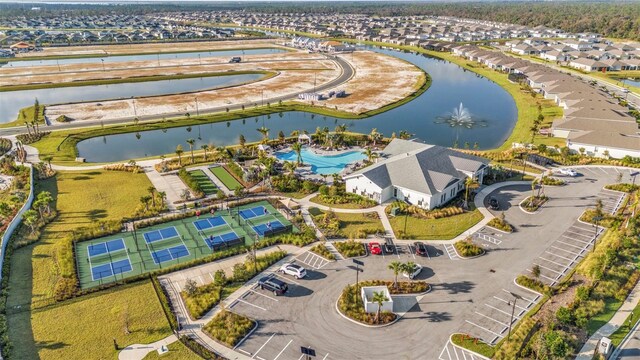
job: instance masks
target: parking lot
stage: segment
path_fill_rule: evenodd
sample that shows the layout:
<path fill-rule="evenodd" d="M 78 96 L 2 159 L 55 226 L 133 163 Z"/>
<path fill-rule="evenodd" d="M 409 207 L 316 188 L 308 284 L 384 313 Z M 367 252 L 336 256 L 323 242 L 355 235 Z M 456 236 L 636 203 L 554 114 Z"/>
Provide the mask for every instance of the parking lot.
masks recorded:
<path fill-rule="evenodd" d="M 581 213 L 602 198 L 604 211 L 614 211 L 623 201 L 620 193 L 603 190 L 603 186 L 617 181 L 618 173 L 615 169 L 590 169 L 593 174 L 577 169 L 581 176 L 566 179 L 569 185 L 560 187 L 547 186 L 544 191 L 550 199 L 535 216 L 522 212 L 517 204 L 532 193 L 529 184 L 505 187 L 490 194 L 499 200 L 500 209 L 493 212 L 496 216 L 503 213 L 516 230 L 509 234 L 485 227 L 470 235 L 487 253 L 478 259 L 459 259 L 449 244 L 424 241 L 428 251 L 422 257 L 416 253 L 413 241 L 396 241 L 391 252 L 362 257 L 364 272 L 359 273 L 360 280 L 375 279 L 393 280 L 394 276 L 388 266 L 392 261 L 414 262 L 425 267 L 416 280 L 426 280 L 432 287 L 428 294 L 398 300 L 407 310 L 396 324 L 378 329 L 371 329 L 343 318 L 336 310 L 336 303 L 344 287 L 355 282 L 356 275 L 352 260 L 329 261 L 306 250 L 289 259 L 307 268 L 308 278 L 300 279 L 270 271 L 262 275 L 280 278 L 290 286 L 286 296 L 276 296 L 271 292 L 254 287 L 244 291 L 228 308 L 258 321 L 259 327 L 234 349 L 250 358 L 265 360 L 284 359 L 302 359 L 301 346 L 315 349 L 317 359 L 369 359 L 373 358 L 458 360 L 480 358 L 449 343 L 450 334 L 463 332 L 493 345 L 508 335 L 510 325 L 514 325 L 540 300 L 540 295 L 516 285 L 513 280 L 520 274 L 527 273 L 537 264 L 541 269 L 540 279 L 551 285 L 571 269 L 590 249 L 597 229 L 593 226 L 576 221 Z"/>

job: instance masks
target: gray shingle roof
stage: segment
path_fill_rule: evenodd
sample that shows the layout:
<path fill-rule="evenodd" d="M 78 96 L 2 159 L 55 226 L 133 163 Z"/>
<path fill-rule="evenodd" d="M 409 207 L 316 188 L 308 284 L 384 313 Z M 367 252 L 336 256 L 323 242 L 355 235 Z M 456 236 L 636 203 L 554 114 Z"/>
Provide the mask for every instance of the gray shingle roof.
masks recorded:
<path fill-rule="evenodd" d="M 428 194 L 439 193 L 452 184 L 467 176 L 464 172 L 476 172 L 488 163 L 488 160 L 446 148 L 441 146 L 425 144 L 417 141 L 394 139 L 382 152 L 387 158 L 380 161 L 376 164 L 353 173 L 344 178 L 349 178 L 361 175 L 365 176 L 382 189 L 386 188 L 392 185 Z"/>

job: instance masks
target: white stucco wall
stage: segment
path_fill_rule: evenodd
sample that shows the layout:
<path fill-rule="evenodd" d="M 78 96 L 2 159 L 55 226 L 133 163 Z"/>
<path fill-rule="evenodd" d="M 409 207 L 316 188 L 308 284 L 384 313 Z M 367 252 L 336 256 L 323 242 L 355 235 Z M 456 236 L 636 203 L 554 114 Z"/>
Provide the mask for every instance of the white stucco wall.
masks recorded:
<path fill-rule="evenodd" d="M 598 157 L 605 157 L 604 153 L 607 149 L 609 152 L 609 157 L 618 159 L 622 158 L 626 156 L 636 157 L 640 157 L 640 150 L 635 151 L 627 149 L 622 149 L 603 146 L 597 146 L 586 144 L 575 143 L 569 142 L 568 145 L 569 149 L 578 153 L 580 148 L 584 148 L 586 152 L 586 155 Z"/>

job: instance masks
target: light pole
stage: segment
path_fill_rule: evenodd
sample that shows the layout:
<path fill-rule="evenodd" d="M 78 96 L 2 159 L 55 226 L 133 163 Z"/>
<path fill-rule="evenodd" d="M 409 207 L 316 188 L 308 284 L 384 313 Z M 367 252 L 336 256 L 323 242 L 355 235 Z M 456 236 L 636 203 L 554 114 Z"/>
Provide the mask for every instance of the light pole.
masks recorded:
<path fill-rule="evenodd" d="M 137 111 L 136 106 L 135 99 L 136 98 L 132 97 L 132 101 L 134 113 L 134 117 L 137 117 Z"/>
<path fill-rule="evenodd" d="M 198 100 L 197 96 L 194 97 L 195 99 L 196 115 L 199 116 L 199 111 Z"/>
<path fill-rule="evenodd" d="M 104 59 L 101 59 L 103 71 L 103 72 L 107 71 L 105 69 Z"/>
<path fill-rule="evenodd" d="M 200 65 L 202 65 L 201 60 L 201 54 L 198 54 L 199 64 Z"/>
<path fill-rule="evenodd" d="M 512 328 L 513 320 L 515 313 L 515 309 L 517 300 L 522 300 L 523 298 L 517 294 L 510 292 L 510 293 L 514 298 L 512 308 L 511 316 L 509 324 L 509 329 L 508 331 L 507 342 L 510 338 L 510 336 Z"/>
<path fill-rule="evenodd" d="M 594 226 L 593 224 L 595 230 L 594 233 L 594 240 L 593 251 L 595 251 L 598 232 L 599 228 L 598 223 L 604 217 L 600 216 L 596 216 L 592 218 L 595 222 Z"/>
<path fill-rule="evenodd" d="M 256 245 L 259 239 L 259 235 L 257 233 L 254 237 L 254 240 L 252 248 L 253 254 L 254 272 L 255 273 L 257 273 L 257 269 L 256 254 Z"/>

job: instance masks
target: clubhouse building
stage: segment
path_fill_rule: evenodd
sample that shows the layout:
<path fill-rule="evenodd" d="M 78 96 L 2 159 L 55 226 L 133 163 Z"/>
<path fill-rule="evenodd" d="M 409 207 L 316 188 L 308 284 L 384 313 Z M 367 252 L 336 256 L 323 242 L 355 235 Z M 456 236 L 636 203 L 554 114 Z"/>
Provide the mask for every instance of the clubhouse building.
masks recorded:
<path fill-rule="evenodd" d="M 489 162 L 485 159 L 440 146 L 427 144 L 416 140 L 407 140 L 395 139 L 381 152 L 381 157 L 376 164 L 350 174 L 344 177 L 347 191 L 372 199 L 379 203 L 395 200 L 400 200 L 427 209 L 432 209 L 443 205 L 455 197 L 460 191 L 464 191 L 466 179 L 471 177 L 477 179 L 481 183 Z"/>

